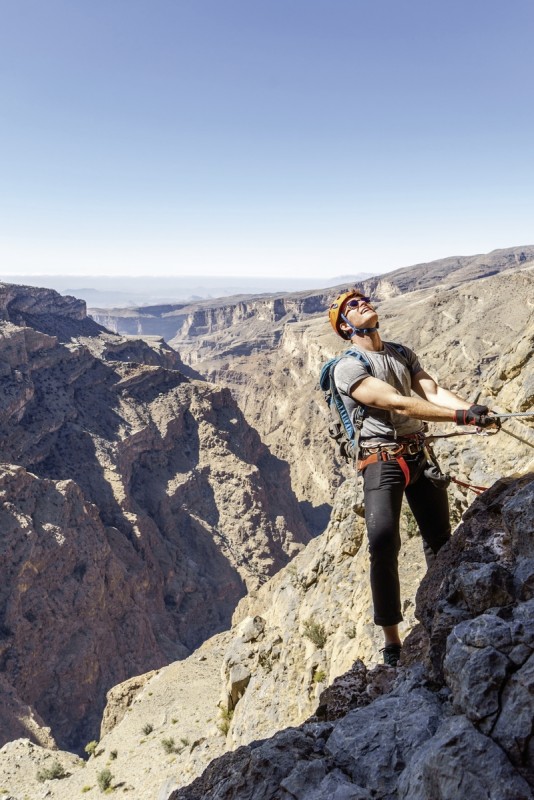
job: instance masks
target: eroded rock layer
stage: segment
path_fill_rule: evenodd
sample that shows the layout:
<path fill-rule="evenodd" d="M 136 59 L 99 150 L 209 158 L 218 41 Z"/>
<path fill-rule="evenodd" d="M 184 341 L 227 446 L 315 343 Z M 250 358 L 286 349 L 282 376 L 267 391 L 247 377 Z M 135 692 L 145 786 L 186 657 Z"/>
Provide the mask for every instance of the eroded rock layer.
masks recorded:
<path fill-rule="evenodd" d="M 270 454 L 256 433 L 246 422 L 228 390 L 190 379 L 181 370 L 179 356 L 160 340 L 147 343 L 110 334 L 85 317 L 85 304 L 49 291 L 3 285 L 0 298 L 0 436 L 3 464 L 0 472 L 1 516 L 0 654 L 2 670 L 21 698 L 49 726 L 58 744 L 80 747 L 97 731 L 107 689 L 121 680 L 185 656 L 208 636 L 226 627 L 238 599 L 284 565 L 310 539 L 295 497 L 292 493 L 287 465 Z M 0 735 L 5 742 L 12 734 L 4 727 Z"/>

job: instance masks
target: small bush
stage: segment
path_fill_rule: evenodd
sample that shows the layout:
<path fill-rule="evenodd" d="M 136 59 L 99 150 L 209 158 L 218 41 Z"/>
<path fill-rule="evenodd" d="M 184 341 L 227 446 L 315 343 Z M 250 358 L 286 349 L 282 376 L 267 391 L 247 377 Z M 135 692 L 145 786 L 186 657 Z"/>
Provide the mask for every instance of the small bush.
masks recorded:
<path fill-rule="evenodd" d="M 171 738 L 163 739 L 162 741 L 162 745 L 165 752 L 165 753 L 170 754 L 174 752 L 175 752 L 175 742 L 174 738 L 170 737 Z"/>
<path fill-rule="evenodd" d="M 45 780 L 60 779 L 64 778 L 68 776 L 68 774 L 63 767 L 58 761 L 54 761 L 49 768 L 44 768 L 37 773 L 37 780 L 40 782 L 44 782 Z"/>
<path fill-rule="evenodd" d="M 110 751 L 109 759 L 114 760 L 116 759 L 118 755 L 118 751 L 115 749 L 111 751 Z"/>
<path fill-rule="evenodd" d="M 90 756 L 93 756 L 98 746 L 98 742 L 96 740 L 92 740 L 94 741 L 91 741 L 86 745 L 84 749 L 86 753 Z"/>
<path fill-rule="evenodd" d="M 223 706 L 220 710 L 220 720 L 217 725 L 220 732 L 225 736 L 228 734 L 230 727 L 231 721 L 233 717 L 234 711 L 229 709 Z"/>
<path fill-rule="evenodd" d="M 190 744 L 190 740 L 186 737 L 184 737 L 180 739 L 181 744 L 185 747 L 189 746 Z"/>
<path fill-rule="evenodd" d="M 148 723 L 143 726 L 142 731 L 144 735 L 148 735 L 154 730 L 154 726 L 152 724 Z"/>
<path fill-rule="evenodd" d="M 313 677 L 313 681 L 316 683 L 321 683 L 326 677 L 326 672 L 323 670 L 318 670 L 314 673 Z"/>
<path fill-rule="evenodd" d="M 303 635 L 315 644 L 319 649 L 323 648 L 327 640 L 327 636 L 324 625 L 316 622 L 312 619 L 309 619 L 304 622 L 304 630 Z"/>
<path fill-rule="evenodd" d="M 93 787 L 88 785 L 84 786 L 81 791 L 83 792 L 81 793 L 86 793 L 92 790 Z"/>
<path fill-rule="evenodd" d="M 352 626 L 346 630 L 346 634 L 349 639 L 352 639 L 356 638 L 357 633 L 356 626 L 354 625 Z"/>
<path fill-rule="evenodd" d="M 97 779 L 98 784 L 101 791 L 103 792 L 109 788 L 110 788 L 113 778 L 112 774 L 109 769 L 105 768 L 98 774 Z"/>

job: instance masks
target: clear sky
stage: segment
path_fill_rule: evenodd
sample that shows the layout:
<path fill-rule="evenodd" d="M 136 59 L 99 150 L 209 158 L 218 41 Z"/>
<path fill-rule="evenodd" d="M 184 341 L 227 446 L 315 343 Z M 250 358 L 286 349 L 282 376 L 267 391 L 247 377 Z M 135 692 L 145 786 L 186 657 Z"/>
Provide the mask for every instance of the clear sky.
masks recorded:
<path fill-rule="evenodd" d="M 528 0 L 275 0 L 0 0 L 0 274 L 244 274 L 321 277 L 362 271 L 375 272 L 442 257 L 534 243 L 534 2 Z"/>

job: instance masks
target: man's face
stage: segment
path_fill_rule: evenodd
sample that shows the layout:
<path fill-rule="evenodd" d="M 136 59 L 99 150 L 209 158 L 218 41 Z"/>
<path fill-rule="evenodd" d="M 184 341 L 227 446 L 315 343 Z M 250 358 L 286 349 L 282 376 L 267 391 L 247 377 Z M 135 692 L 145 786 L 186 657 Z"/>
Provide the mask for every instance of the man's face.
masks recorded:
<path fill-rule="evenodd" d="M 378 315 L 375 309 L 371 304 L 369 299 L 362 294 L 358 294 L 345 301 L 342 311 L 343 315 L 349 320 L 350 324 L 357 328 L 368 327 L 374 327 L 378 319 Z"/>

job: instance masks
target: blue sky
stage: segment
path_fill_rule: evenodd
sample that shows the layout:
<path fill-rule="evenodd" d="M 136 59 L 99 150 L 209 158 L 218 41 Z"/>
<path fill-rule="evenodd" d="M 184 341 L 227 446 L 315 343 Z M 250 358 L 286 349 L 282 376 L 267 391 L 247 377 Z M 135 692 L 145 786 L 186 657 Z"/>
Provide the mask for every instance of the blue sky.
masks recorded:
<path fill-rule="evenodd" d="M 448 0 L 114 0 L 0 0 L 0 261 L 3 273 L 266 275 L 323 277 L 362 271 L 375 272 L 442 257 L 534 243 L 534 47 L 534 3 L 530 0 Z"/>

